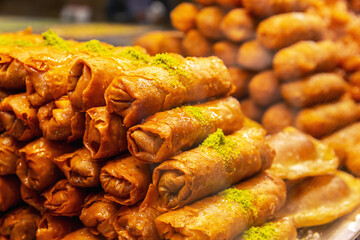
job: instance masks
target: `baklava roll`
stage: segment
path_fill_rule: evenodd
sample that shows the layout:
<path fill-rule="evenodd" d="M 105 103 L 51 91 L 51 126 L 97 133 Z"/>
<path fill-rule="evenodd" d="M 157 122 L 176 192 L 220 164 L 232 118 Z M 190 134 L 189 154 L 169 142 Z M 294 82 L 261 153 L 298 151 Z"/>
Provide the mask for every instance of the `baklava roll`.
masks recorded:
<path fill-rule="evenodd" d="M 53 162 L 55 158 L 69 152 L 73 151 L 75 147 L 62 143 L 49 141 L 44 138 L 40 138 L 36 140 L 27 144 L 26 146 L 19 150 L 20 156 L 16 172 L 17 175 L 23 184 L 27 187 L 35 190 L 40 192 L 41 191 L 58 181 L 61 178 L 62 174 L 61 172 Z"/>
<path fill-rule="evenodd" d="M 133 206 L 128 207 L 124 206 L 116 213 L 116 217 L 114 221 L 114 226 L 117 233 L 119 239 L 131 240 L 132 239 L 155 240 L 160 240 L 160 237 L 156 228 L 155 219 L 162 213 L 157 210 L 151 207 L 146 207 L 144 208 L 137 205 Z"/>
<path fill-rule="evenodd" d="M 127 150 L 127 141 L 126 137 L 127 129 L 124 125 L 121 117 L 114 113 L 109 113 L 106 107 L 95 107 L 86 111 L 86 122 L 85 133 L 83 138 L 83 142 L 85 146 L 90 152 L 92 157 L 96 159 L 102 158 L 106 158 L 118 155 L 126 150 Z"/>
<path fill-rule="evenodd" d="M 347 85 L 344 79 L 339 75 L 335 73 L 319 73 L 300 80 L 295 82 L 285 83 L 281 85 L 281 92 L 282 96 L 286 102 L 294 107 L 301 108 L 307 107 L 318 104 L 323 103 L 330 102 L 339 99 L 346 91 Z"/>
<path fill-rule="evenodd" d="M 39 240 L 59 240 L 79 227 L 80 224 L 74 219 L 72 218 L 57 216 L 53 216 L 49 214 L 44 214 L 40 220 L 38 224 L 38 228 L 36 232 L 36 239 Z"/>
<path fill-rule="evenodd" d="M 125 71 L 134 68 L 134 66 L 130 60 L 122 57 L 116 58 L 97 56 L 83 55 L 77 59 L 75 63 L 71 66 L 67 81 L 67 94 L 73 106 L 78 110 L 85 111 L 93 107 L 105 106 L 104 91 L 110 84 L 113 79 L 124 74 Z"/>
<path fill-rule="evenodd" d="M 292 80 L 297 78 L 302 77 L 314 72 L 326 72 L 331 71 L 338 65 L 339 61 L 339 50 L 337 44 L 333 42 L 329 41 L 314 42 L 312 41 L 302 41 L 286 48 L 282 49 L 275 54 L 273 62 L 273 68 L 275 73 L 278 78 L 284 81 Z"/>
<path fill-rule="evenodd" d="M 238 45 L 226 40 L 222 41 L 219 41 L 213 44 L 213 54 L 223 60 L 224 64 L 227 66 L 232 66 L 236 65 Z"/>
<path fill-rule="evenodd" d="M 0 135 L 0 176 L 3 175 L 15 174 L 16 173 L 17 161 L 19 157 L 19 148 L 23 145 L 15 141 L 12 137 L 11 137 L 5 134 L 1 134 L 3 135 Z"/>
<path fill-rule="evenodd" d="M 23 240 L 21 239 L 30 240 L 36 240 L 36 234 L 37 228 L 41 215 L 37 211 L 30 207 L 19 207 L 7 213 L 0 217 L 0 236 L 5 236 L 12 240 Z"/>
<path fill-rule="evenodd" d="M 275 75 L 273 71 L 269 70 L 265 71 L 259 73 L 252 78 L 248 86 L 249 90 L 250 98 L 258 105 L 263 107 L 267 107 L 272 105 L 281 100 L 280 84 L 278 79 Z"/>
<path fill-rule="evenodd" d="M 316 106 L 311 108 L 307 108 L 300 111 L 297 116 L 295 120 L 295 127 L 306 133 L 307 133 L 316 138 L 320 138 L 330 134 L 339 129 L 357 121 L 359 118 L 359 107 L 354 101 L 349 99 L 350 100 L 342 100 L 334 103 L 330 103 Z"/>
<path fill-rule="evenodd" d="M 54 185 L 42 193 L 42 195 L 45 199 L 44 203 L 45 211 L 52 215 L 57 216 L 80 216 L 82 206 L 83 206 L 86 193 L 84 189 L 72 186 L 66 179 L 62 179 Z"/>
<path fill-rule="evenodd" d="M 241 8 L 235 8 L 227 13 L 222 19 L 220 26 L 222 32 L 226 37 L 228 39 L 234 42 L 239 42 L 251 39 L 255 36 L 255 23 L 252 17 L 248 13 L 245 9 Z"/>
<path fill-rule="evenodd" d="M 326 31 L 327 31 L 325 21 L 319 16 L 311 14 L 295 12 L 285 13 L 273 16 L 262 21 L 259 25 L 257 29 L 257 38 L 260 43 L 264 46 L 269 49 L 275 50 L 287 47 L 300 41 L 309 40 L 317 41 L 323 39 Z"/>
<path fill-rule="evenodd" d="M 100 172 L 101 168 L 104 164 L 103 161 L 98 161 L 92 158 L 90 152 L 84 147 L 73 152 L 62 155 L 54 159 L 54 163 L 59 167 L 66 177 L 71 185 L 78 187 L 96 187 L 100 185 Z"/>
<path fill-rule="evenodd" d="M 44 211 L 44 202 L 45 200 L 41 194 L 42 193 L 37 192 L 34 190 L 25 186 L 24 184 L 21 184 L 20 189 L 21 197 L 24 202 L 37 210 L 41 213 L 45 212 Z"/>
<path fill-rule="evenodd" d="M 112 201 L 105 198 L 103 193 L 99 193 L 97 194 L 93 194 L 86 197 L 84 206 L 79 217 L 83 224 L 90 229 L 90 231 L 96 235 L 100 234 L 108 239 L 117 239 L 117 234 L 114 227 L 113 223 L 117 212 L 120 207 L 120 205 Z"/>
<path fill-rule="evenodd" d="M 311 1 L 307 0 L 289 0 L 285 1 L 281 0 L 256 0 L 258 1 L 250 0 L 241 0 L 243 1 L 243 5 L 246 10 L 253 15 L 260 18 L 264 18 L 281 13 L 290 12 L 298 12 L 305 11 L 308 6 L 309 8 Z"/>
<path fill-rule="evenodd" d="M 254 71 L 261 71 L 266 69 L 271 68 L 272 64 L 273 56 L 273 52 L 267 49 L 258 42 L 260 41 L 255 40 L 251 40 L 244 43 L 238 48 L 237 59 L 237 63 L 244 68 Z"/>
<path fill-rule="evenodd" d="M 224 13 L 223 9 L 217 6 L 208 6 L 210 7 L 205 7 L 200 10 L 196 17 L 196 26 L 199 31 L 206 37 L 213 40 L 217 40 L 221 38 L 222 38 L 223 34 L 220 28 L 220 25 L 224 15 Z"/>
<path fill-rule="evenodd" d="M 229 95 L 232 89 L 230 74 L 221 60 L 217 57 L 199 58 L 184 58 L 179 55 L 173 54 L 158 54 L 152 59 L 151 66 L 145 67 L 132 71 L 128 71 L 126 76 L 116 78 L 107 89 L 105 93 L 107 108 L 110 112 L 114 112 L 124 117 L 124 123 L 127 128 L 137 123 L 143 118 L 157 112 L 167 110 L 185 103 L 194 102 L 216 97 Z"/>
<path fill-rule="evenodd" d="M 266 129 L 269 134 L 274 134 L 280 131 L 284 128 L 288 126 L 293 126 L 296 117 L 297 111 L 292 108 L 285 103 L 284 102 L 280 102 L 268 108 L 263 115 L 261 121 L 261 123 L 265 129 Z"/>
<path fill-rule="evenodd" d="M 213 133 L 219 128 L 223 130 L 225 134 L 229 134 L 241 128 L 244 117 L 241 112 L 240 104 L 235 98 L 231 97 L 210 101 L 202 104 L 191 106 L 184 106 L 170 110 L 156 113 L 148 118 L 141 124 L 131 127 L 128 132 L 128 141 L 130 153 L 142 160 L 150 163 L 157 162 L 161 162 L 174 155 L 193 146 L 202 142 L 209 134 Z"/>
<path fill-rule="evenodd" d="M 174 209 L 184 206 L 210 194 L 216 193 L 245 178 L 249 177 L 270 167 L 275 155 L 274 151 L 265 141 L 265 131 L 260 128 L 244 128 L 226 137 L 220 129 L 215 133 L 211 134 L 199 147 L 177 155 L 162 163 L 154 169 L 152 183 L 157 189 L 159 196 L 156 201 L 160 208 L 167 210 Z"/>
<path fill-rule="evenodd" d="M 280 179 L 267 173 L 262 173 L 258 175 L 210 197 L 204 198 L 190 205 L 183 208 L 165 213 L 156 218 L 155 222 L 159 233 L 162 238 L 171 239 L 181 239 L 185 238 L 192 239 L 233 239 L 250 227 L 262 224 L 272 217 L 283 205 L 286 199 L 286 190 L 285 183 Z"/>
<path fill-rule="evenodd" d="M 195 29 L 190 29 L 186 34 L 181 43 L 182 48 L 185 56 L 199 57 L 203 57 L 210 56 L 212 52 L 212 45 L 210 41 L 202 34 L 197 30 Z"/>
<path fill-rule="evenodd" d="M 178 5 L 171 11 L 170 16 L 171 22 L 173 27 L 183 32 L 187 32 L 192 29 L 196 28 L 196 17 L 199 11 L 199 9 L 195 4 L 186 2 L 183 2 Z"/>
<path fill-rule="evenodd" d="M 0 176 L 0 212 L 4 212 L 8 210 L 10 208 L 20 203 L 22 199 L 21 200 L 20 187 L 21 183 L 17 177 L 13 175 L 8 175 L 10 176 Z"/>
<path fill-rule="evenodd" d="M 101 170 L 100 179 L 101 185 L 105 192 L 105 197 L 120 204 L 125 205 L 132 205 L 136 203 L 144 198 L 149 185 L 151 181 L 151 172 L 150 165 L 145 164 L 138 159 L 132 156 L 121 156 L 117 158 L 106 163 L 104 167 Z"/>
<path fill-rule="evenodd" d="M 39 108 L 37 115 L 39 122 L 40 128 L 42 131 L 44 137 L 49 140 L 59 140 L 71 142 L 79 139 L 83 136 L 85 129 L 85 114 L 75 110 L 71 104 L 67 96 L 65 95 L 52 102 L 49 103 Z"/>
<path fill-rule="evenodd" d="M 80 240 L 104 240 L 106 239 L 100 236 L 97 236 L 91 233 L 91 231 L 87 228 L 82 228 L 78 230 L 68 234 L 64 237 L 60 239 L 63 240 L 75 240 L 73 239 Z"/>
<path fill-rule="evenodd" d="M 32 107 L 25 94 L 23 93 L 19 93 L 21 94 L 11 95 L 3 99 L 3 100 L 0 104 L 0 121 L 2 125 L 5 129 L 7 134 L 20 141 L 25 141 L 30 140 L 41 135 L 41 129 L 40 131 L 37 115 L 37 108 Z"/>

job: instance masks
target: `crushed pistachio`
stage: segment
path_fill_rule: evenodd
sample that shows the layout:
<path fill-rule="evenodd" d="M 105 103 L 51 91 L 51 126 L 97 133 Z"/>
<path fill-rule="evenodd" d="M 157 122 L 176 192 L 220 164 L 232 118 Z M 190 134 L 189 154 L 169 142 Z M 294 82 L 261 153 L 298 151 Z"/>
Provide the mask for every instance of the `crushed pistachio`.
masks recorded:
<path fill-rule="evenodd" d="M 41 34 L 44 39 L 44 45 L 52 46 L 60 50 L 67 51 L 67 52 L 71 51 L 70 45 L 67 41 L 60 37 L 51 29 L 49 29 L 49 30 Z"/>
<path fill-rule="evenodd" d="M 200 122 L 201 126 L 208 126 L 210 123 L 210 117 L 204 112 L 204 108 L 203 107 L 189 106 L 184 106 L 183 109 L 186 113 L 194 117 Z"/>
<path fill-rule="evenodd" d="M 0 45 L 3 46 L 7 46 L 11 45 L 14 46 L 27 47 L 34 46 L 34 43 L 30 41 L 19 40 L 19 39 L 14 40 L 4 36 L 0 36 Z"/>
<path fill-rule="evenodd" d="M 149 63 L 151 59 L 150 55 L 146 54 L 136 48 L 131 47 L 127 48 L 118 54 L 118 56 L 124 57 L 130 60 L 135 61 L 135 64 L 142 65 L 147 64 Z"/>
<path fill-rule="evenodd" d="M 100 41 L 96 40 L 91 40 L 85 43 L 84 42 L 84 47 L 85 51 L 93 52 L 98 54 L 102 56 L 108 56 L 112 55 L 112 51 L 111 48 L 105 47 Z"/>
<path fill-rule="evenodd" d="M 252 227 L 243 233 L 241 240 L 275 240 L 279 239 L 279 234 L 276 230 L 275 224 L 273 223 L 267 223 L 263 225 L 258 227 Z"/>
<path fill-rule="evenodd" d="M 254 205 L 255 200 L 255 195 L 248 190 L 244 190 L 235 188 L 228 188 L 218 194 L 222 197 L 230 202 L 230 204 L 235 203 L 240 205 L 241 206 L 241 210 L 245 215 L 245 217 L 247 217 L 251 214 L 252 214 L 256 217 L 258 212 Z"/>
<path fill-rule="evenodd" d="M 211 148 L 215 150 L 222 158 L 227 171 L 231 172 L 235 170 L 236 169 L 231 168 L 231 159 L 238 157 L 241 152 L 241 151 L 236 142 L 231 139 L 226 137 L 221 129 L 216 129 L 218 130 L 214 133 L 210 134 L 207 139 L 205 139 L 201 146 L 207 148 Z"/>

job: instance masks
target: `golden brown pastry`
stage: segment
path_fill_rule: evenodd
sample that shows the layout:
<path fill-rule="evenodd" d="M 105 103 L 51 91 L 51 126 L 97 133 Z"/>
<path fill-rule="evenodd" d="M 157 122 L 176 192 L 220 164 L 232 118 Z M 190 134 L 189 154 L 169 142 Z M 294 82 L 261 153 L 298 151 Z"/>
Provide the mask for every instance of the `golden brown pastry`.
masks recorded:
<path fill-rule="evenodd" d="M 321 225 L 328 223 L 352 211 L 357 206 L 360 204 L 358 196 L 360 192 L 360 183 L 359 179 L 355 178 L 351 175 L 344 172 L 338 171 L 332 174 L 323 175 L 305 179 L 293 187 L 289 191 L 287 200 L 285 205 L 279 212 L 274 215 L 278 218 L 285 217 L 293 217 L 297 228 Z"/>
<path fill-rule="evenodd" d="M 219 41 L 213 44 L 213 54 L 223 60 L 224 64 L 227 66 L 231 66 L 236 65 L 238 45 L 226 40 L 222 41 Z"/>
<path fill-rule="evenodd" d="M 79 216 L 81 211 L 81 207 L 83 206 L 86 193 L 84 189 L 76 187 L 70 185 L 67 179 L 62 179 L 54 185 L 42 193 L 42 195 L 45 199 L 44 203 L 45 211 L 52 215 L 57 216 Z"/>
<path fill-rule="evenodd" d="M 49 214 L 44 214 L 40 220 L 38 224 L 38 228 L 36 232 L 36 239 L 39 240 L 60 240 L 66 235 L 72 232 L 76 229 L 77 229 L 79 225 L 75 219 L 66 217 L 54 216 L 53 216 Z"/>
<path fill-rule="evenodd" d="M 320 138 L 330 134 L 337 130 L 358 120 L 359 118 L 359 107 L 353 100 L 349 99 L 347 100 L 342 100 L 338 101 L 338 102 L 320 105 L 314 107 L 301 110 L 298 114 L 295 120 L 295 127 L 306 133 L 312 135 L 313 137 Z"/>
<path fill-rule="evenodd" d="M 282 207 L 285 202 L 286 196 L 286 190 L 284 182 L 278 178 L 266 173 L 262 173 L 258 175 L 223 191 L 216 195 L 205 198 L 183 208 L 165 213 L 156 218 L 155 222 L 161 238 L 172 239 L 179 239 L 183 238 L 192 239 L 232 239 L 234 238 L 252 226 L 263 224 L 270 218 Z"/>
<path fill-rule="evenodd" d="M 332 71 L 337 65 L 339 61 L 338 50 L 336 43 L 329 41 L 314 42 L 312 41 L 302 41 L 283 49 L 277 52 L 274 57 L 273 64 L 273 68 L 275 73 L 278 78 L 284 81 L 290 80 L 305 76 L 311 73 L 318 72 L 323 72 Z"/>
<path fill-rule="evenodd" d="M 240 105 L 238 101 L 232 97 L 225 98 L 211 101 L 201 104 L 184 106 L 170 110 L 156 113 L 148 118 L 141 124 L 131 127 L 128 132 L 128 138 L 129 150 L 131 154 L 146 162 L 161 162 L 171 157 L 200 143 L 210 134 L 215 132 L 219 128 L 223 130 L 225 134 L 229 134 L 241 128 L 244 117 L 241 112 Z"/>
<path fill-rule="evenodd" d="M 235 97 L 235 98 L 239 99 L 246 96 L 248 93 L 248 85 L 252 77 L 253 77 L 253 73 L 249 71 L 242 69 L 238 67 L 228 67 L 228 69 L 230 73 L 232 85 L 236 88 L 232 91 L 231 96 Z"/>
<path fill-rule="evenodd" d="M 117 239 L 117 234 L 113 225 L 113 222 L 115 218 L 117 210 L 120 208 L 120 205 L 112 201 L 105 198 L 103 193 L 96 194 L 88 195 L 86 199 L 85 198 L 85 203 L 83 208 L 79 217 L 83 224 L 90 229 L 90 231 L 96 235 L 100 234 L 108 239 Z"/>
<path fill-rule="evenodd" d="M 15 206 L 21 202 L 20 187 L 21 184 L 18 178 L 14 175 L 10 175 L 8 176 L 0 176 L 0 212 L 4 212 L 8 210 L 10 208 L 14 206 Z"/>
<path fill-rule="evenodd" d="M 260 44 L 258 40 L 251 40 L 244 43 L 239 47 L 237 57 L 237 63 L 241 66 L 249 70 L 257 71 L 261 71 L 270 68 L 272 65 L 273 56 L 273 52 L 270 51 Z"/>
<path fill-rule="evenodd" d="M 284 128 L 288 126 L 293 126 L 296 115 L 296 110 L 293 109 L 285 103 L 284 102 L 280 102 L 268 108 L 265 112 L 262 117 L 261 122 L 263 126 L 268 132 L 270 134 L 274 134 L 280 131 Z"/>
<path fill-rule="evenodd" d="M 36 232 L 39 221 L 41 217 L 37 211 L 30 207 L 19 207 L 7 213 L 0 217 L 0 235 L 7 237 L 12 240 L 36 240 Z"/>
<path fill-rule="evenodd" d="M 80 240 L 103 240 L 107 239 L 101 236 L 97 236 L 91 233 L 91 231 L 87 228 L 82 228 L 78 230 L 68 234 L 64 237 L 60 239 L 63 240 L 75 240 L 73 239 Z"/>
<path fill-rule="evenodd" d="M 330 102 L 338 99 L 346 92 L 347 86 L 345 80 L 339 75 L 335 73 L 319 73 L 298 81 L 287 83 L 281 85 L 281 92 L 282 96 L 286 102 L 294 107 L 302 108 L 322 103 Z"/>
<path fill-rule="evenodd" d="M 323 39 L 326 31 L 326 25 L 324 20 L 320 16 L 305 13 L 293 12 L 291 13 L 285 13 L 273 16 L 268 18 L 260 23 L 257 29 L 257 38 L 260 43 L 267 48 L 275 50 L 287 47 L 297 42 L 306 40 L 310 40 L 317 41 Z"/>
<path fill-rule="evenodd" d="M 98 161 L 92 158 L 90 152 L 84 147 L 73 152 L 69 153 L 56 157 L 53 161 L 61 170 L 71 185 L 79 187 L 96 187 L 100 185 L 100 172 L 101 168 L 104 164 L 103 161 Z"/>
<path fill-rule="evenodd" d="M 3 135 L 0 135 L 0 176 L 3 175 L 15 174 L 16 173 L 17 161 L 19 157 L 19 149 L 22 145 L 23 144 L 17 142 L 11 137 L 5 134 L 1 134 Z"/>
<path fill-rule="evenodd" d="M 248 13 L 247 11 L 246 11 L 242 8 L 236 8 L 230 11 L 222 18 L 220 26 L 222 32 L 225 37 L 230 40 L 235 42 L 239 42 L 247 40 L 252 38 L 255 34 L 255 23 L 254 21 Z"/>
<path fill-rule="evenodd" d="M 19 150 L 20 156 L 16 172 L 17 175 L 21 181 L 26 187 L 31 188 L 37 191 L 41 191 L 58 181 L 61 177 L 61 172 L 53 162 L 54 158 L 74 150 L 74 147 L 64 143 L 56 142 L 49 141 L 42 137 L 26 145 L 26 146 Z"/>
<path fill-rule="evenodd" d="M 280 100 L 281 100 L 280 85 L 279 81 L 275 75 L 273 71 L 269 70 L 265 71 L 259 73 L 252 78 L 248 86 L 249 90 L 250 98 L 258 105 L 263 107 L 267 107 L 272 105 Z"/>
<path fill-rule="evenodd" d="M 196 17 L 199 11 L 198 7 L 195 4 L 186 2 L 183 2 L 178 5 L 171 11 L 170 15 L 172 26 L 179 30 L 183 32 L 187 32 L 192 29 L 196 28 Z"/>
<path fill-rule="evenodd" d="M 20 141 L 25 141 L 30 140 L 41 135 L 37 116 L 37 112 L 36 108 L 32 107 L 25 94 L 23 93 L 19 93 L 21 94 L 11 95 L 3 99 L 3 100 L 0 104 L 0 120 L 1 124 L 5 129 L 7 134 Z"/>
<path fill-rule="evenodd" d="M 199 31 L 206 37 L 213 40 L 217 40 L 221 38 L 222 38 L 223 34 L 220 28 L 220 25 L 222 20 L 224 16 L 224 12 L 222 8 L 215 6 L 208 6 L 210 7 L 205 7 L 200 10 L 196 17 L 196 26 Z"/>
<path fill-rule="evenodd" d="M 311 176 L 316 176 L 326 174 L 330 172 L 334 172 L 338 167 L 340 162 L 333 148 L 306 134 L 292 127 L 286 127 L 280 132 L 271 136 L 268 140 L 269 145 L 275 150 L 276 154 L 272 166 L 268 171 L 281 178 L 291 180 L 299 179 Z"/>
<path fill-rule="evenodd" d="M 24 184 L 21 184 L 20 189 L 21 197 L 24 202 L 37 210 L 41 213 L 44 213 L 44 202 L 45 200 L 41 194 L 42 193 L 37 192 L 31 188 L 26 187 Z"/>
<path fill-rule="evenodd" d="M 200 58 L 184 58 L 176 54 L 158 54 L 151 61 L 150 66 L 127 72 L 126 76 L 116 78 L 110 85 L 105 92 L 106 106 L 110 113 L 115 112 L 123 117 L 125 126 L 129 127 L 137 123 L 142 119 L 156 112 L 167 110 L 185 103 L 194 102 L 216 97 L 229 95 L 232 88 L 230 75 L 226 67 L 220 59 L 216 57 Z"/>
<path fill-rule="evenodd" d="M 136 203 L 144 198 L 149 185 L 151 181 L 151 174 L 150 165 L 145 164 L 140 161 L 136 158 L 132 156 L 120 156 L 106 163 L 104 167 L 101 170 L 100 179 L 102 188 L 103 188 L 106 194 L 105 197 L 111 200 L 119 203 L 123 205 L 132 205 Z"/>
<path fill-rule="evenodd" d="M 265 108 L 262 107 L 257 104 L 251 98 L 247 98 L 241 101 L 240 102 L 242 111 L 245 116 L 253 120 L 260 122 L 261 119 L 265 111 Z"/>
<path fill-rule="evenodd" d="M 185 56 L 201 57 L 205 57 L 210 55 L 212 50 L 212 47 L 210 41 L 196 29 L 190 29 L 186 34 L 181 44 Z"/>
<path fill-rule="evenodd" d="M 113 113 L 109 113 L 106 107 L 96 107 L 90 109 L 86 111 L 86 124 L 85 133 L 83 138 L 83 142 L 86 148 L 90 151 L 91 155 L 94 159 L 98 159 L 111 157 L 119 154 L 127 149 L 127 142 L 126 137 L 127 129 L 124 125 L 121 117 Z"/>
<path fill-rule="evenodd" d="M 83 135 L 85 130 L 85 118 L 84 114 L 74 109 L 69 100 L 68 96 L 65 95 L 56 100 L 45 105 L 39 108 L 37 115 L 39 122 L 40 128 L 45 138 L 51 140 L 64 140 L 70 142 L 80 139 Z"/>
<path fill-rule="evenodd" d="M 166 210 L 171 209 L 176 209 L 208 195 L 216 193 L 245 178 L 249 177 L 270 167 L 275 153 L 265 141 L 265 131 L 260 128 L 245 128 L 225 137 L 221 130 L 212 134 L 198 147 L 175 156 L 162 163 L 154 169 L 152 182 L 157 189 L 160 198 L 157 201 L 161 208 Z"/>

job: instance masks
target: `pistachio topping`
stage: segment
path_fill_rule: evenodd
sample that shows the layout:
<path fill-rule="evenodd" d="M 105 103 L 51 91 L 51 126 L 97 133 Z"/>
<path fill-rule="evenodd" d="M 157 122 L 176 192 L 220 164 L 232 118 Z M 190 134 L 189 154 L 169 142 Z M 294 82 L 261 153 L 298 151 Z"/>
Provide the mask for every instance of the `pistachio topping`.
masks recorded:
<path fill-rule="evenodd" d="M 198 120 L 200 123 L 202 127 L 207 126 L 210 124 L 210 120 L 211 120 L 208 114 L 206 114 L 203 107 L 189 106 L 184 106 L 183 109 L 186 113 L 192 116 Z"/>
<path fill-rule="evenodd" d="M 147 54 L 137 49 L 132 47 L 128 47 L 119 53 L 118 56 L 123 57 L 136 62 L 136 64 L 141 65 L 147 64 L 149 63 L 151 59 L 150 55 Z"/>
<path fill-rule="evenodd" d="M 219 193 L 220 196 L 227 200 L 231 204 L 235 203 L 241 206 L 241 210 L 244 215 L 245 213 L 245 217 L 247 217 L 251 214 L 252 214 L 257 217 L 257 210 L 254 205 L 256 199 L 254 194 L 249 191 L 250 190 L 245 190 L 234 188 L 229 188 Z"/>
<path fill-rule="evenodd" d="M 252 227 L 243 233 L 242 238 L 242 240 L 275 240 L 279 239 L 279 234 L 276 230 L 275 224 L 270 222 L 271 223 L 267 223 L 262 226 L 256 227 Z"/>
<path fill-rule="evenodd" d="M 98 54 L 102 56 L 108 56 L 112 55 L 112 49 L 108 47 L 104 46 L 106 45 L 101 44 L 101 42 L 97 40 L 91 40 L 85 43 L 84 42 L 84 47 L 85 51 L 93 52 Z"/>
<path fill-rule="evenodd" d="M 44 39 L 44 45 L 52 46 L 60 50 L 67 51 L 67 52 L 71 51 L 70 45 L 67 41 L 60 37 L 51 29 L 49 29 L 49 30 L 41 34 Z"/>

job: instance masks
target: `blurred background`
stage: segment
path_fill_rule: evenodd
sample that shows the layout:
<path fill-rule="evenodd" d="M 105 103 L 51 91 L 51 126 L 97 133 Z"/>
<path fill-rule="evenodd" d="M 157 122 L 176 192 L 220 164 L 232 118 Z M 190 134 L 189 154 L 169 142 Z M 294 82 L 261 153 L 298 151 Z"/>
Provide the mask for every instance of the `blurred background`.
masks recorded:
<path fill-rule="evenodd" d="M 40 33 L 52 27 L 59 35 L 65 38 L 73 38 L 77 40 L 86 40 L 95 38 L 101 40 L 117 45 L 124 45 L 131 44 L 134 39 L 144 33 L 149 31 L 170 29 L 169 13 L 178 3 L 183 1 L 177 0 L 49 0 L 0 0 L 0 32 L 7 32 L 20 30 L 25 28 L 30 25 L 35 33 Z"/>

